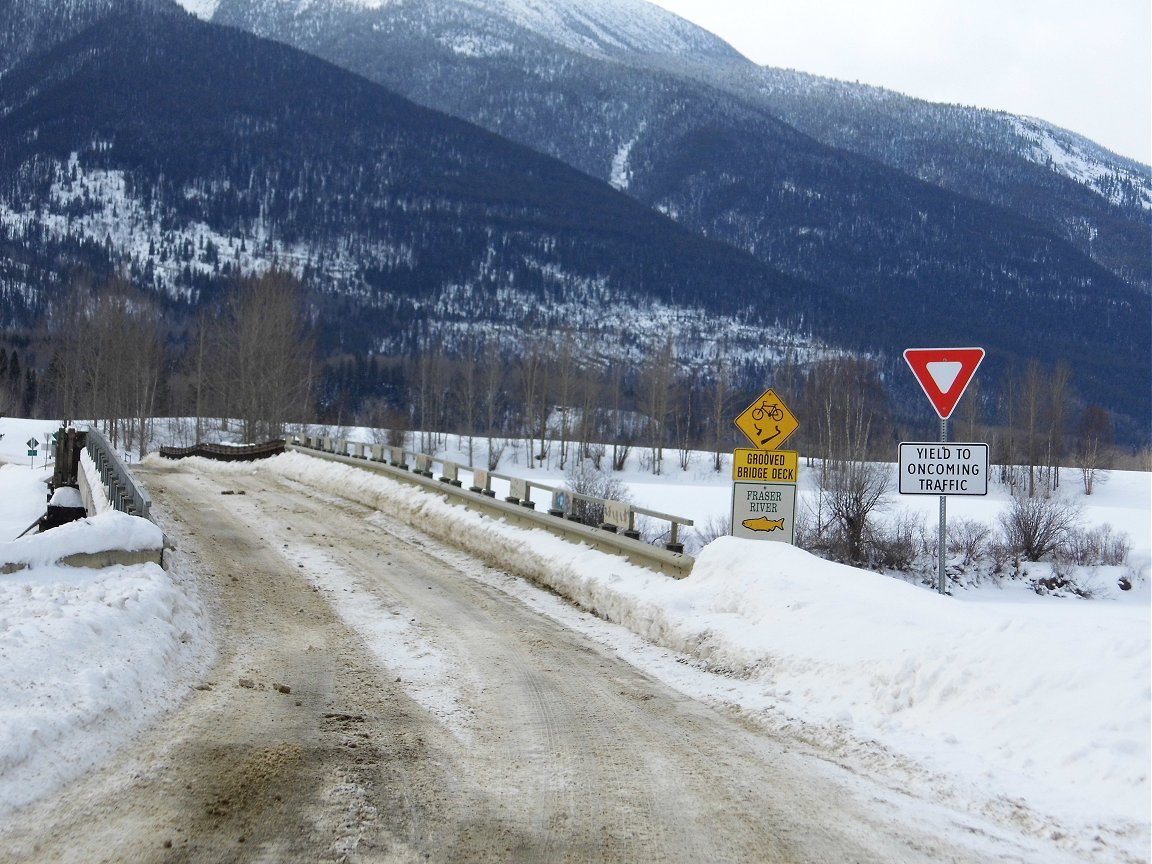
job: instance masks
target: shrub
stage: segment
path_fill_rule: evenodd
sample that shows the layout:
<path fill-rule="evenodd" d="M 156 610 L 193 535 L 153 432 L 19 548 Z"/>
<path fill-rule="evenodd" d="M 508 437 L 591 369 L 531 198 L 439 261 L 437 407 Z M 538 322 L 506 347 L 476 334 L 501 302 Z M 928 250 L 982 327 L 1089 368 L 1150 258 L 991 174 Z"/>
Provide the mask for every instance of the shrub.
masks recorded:
<path fill-rule="evenodd" d="M 1089 530 L 1075 529 L 1070 530 L 1064 544 L 1064 552 L 1069 561 L 1081 566 L 1105 565 L 1122 566 L 1127 562 L 1131 544 L 1127 534 L 1114 532 L 1112 526 L 1105 524 Z"/>
<path fill-rule="evenodd" d="M 1050 497 L 1015 495 L 1011 507 L 1001 515 L 1000 520 L 1005 543 L 1010 553 L 1019 556 L 1028 561 L 1038 561 L 1060 550 L 1080 516 L 1081 508 L 1074 502 L 1054 496 Z"/>
<path fill-rule="evenodd" d="M 922 521 L 909 511 L 904 511 L 894 520 L 887 525 L 872 531 L 869 538 L 870 556 L 875 567 L 886 570 L 909 571 L 914 567 L 921 549 L 924 530 Z"/>
<path fill-rule="evenodd" d="M 631 497 L 625 483 L 617 477 L 596 468 L 591 460 L 585 459 L 573 465 L 566 474 L 566 486 L 569 491 L 594 498 L 630 503 Z M 572 513 L 586 524 L 597 525 L 603 523 L 604 509 L 602 504 L 575 498 L 572 503 Z"/>
<path fill-rule="evenodd" d="M 703 523 L 693 526 L 688 551 L 694 554 L 714 540 L 731 534 L 731 519 L 729 515 L 719 517 L 713 516 Z"/>
<path fill-rule="evenodd" d="M 988 554 L 992 532 L 989 526 L 971 519 L 960 518 L 948 521 L 946 544 L 948 554 L 962 557 L 962 567 L 968 568 Z"/>

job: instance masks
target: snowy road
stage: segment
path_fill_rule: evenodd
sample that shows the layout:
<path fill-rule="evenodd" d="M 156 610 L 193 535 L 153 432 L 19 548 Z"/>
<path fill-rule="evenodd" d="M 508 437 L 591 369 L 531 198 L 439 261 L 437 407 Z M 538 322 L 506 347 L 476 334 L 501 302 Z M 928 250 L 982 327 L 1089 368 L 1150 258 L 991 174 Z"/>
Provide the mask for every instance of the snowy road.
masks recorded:
<path fill-rule="evenodd" d="M 972 862 L 982 860 L 849 790 L 828 766 L 747 724 L 668 689 L 597 642 L 532 611 L 521 601 L 455 567 L 430 541 L 413 540 L 411 530 L 359 505 L 314 495 L 298 484 L 252 473 L 200 473 L 186 463 L 140 466 L 163 525 L 178 547 L 175 566 L 197 574 L 212 612 L 220 663 L 183 706 L 140 739 L 137 746 L 57 796 L 23 811 L 6 830 L 4 862 L 184 861 L 857 862 Z"/>

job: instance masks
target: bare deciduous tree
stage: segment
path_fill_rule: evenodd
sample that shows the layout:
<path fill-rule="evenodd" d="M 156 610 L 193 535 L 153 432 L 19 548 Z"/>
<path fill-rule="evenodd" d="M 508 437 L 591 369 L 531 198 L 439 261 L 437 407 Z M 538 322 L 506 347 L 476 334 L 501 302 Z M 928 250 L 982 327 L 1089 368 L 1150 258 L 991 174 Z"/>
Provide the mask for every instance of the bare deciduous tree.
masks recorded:
<path fill-rule="evenodd" d="M 652 472 L 658 475 L 662 473 L 663 451 L 666 444 L 669 414 L 669 399 L 676 368 L 674 347 L 670 338 L 662 344 L 659 350 L 652 353 L 643 367 L 640 400 L 640 408 L 644 415 Z"/>
<path fill-rule="evenodd" d="M 723 470 L 723 458 L 729 450 L 728 446 L 731 442 L 732 419 L 731 415 L 731 365 L 726 358 L 720 355 L 713 361 L 711 371 L 710 418 L 712 437 L 712 467 L 717 474 Z"/>
<path fill-rule="evenodd" d="M 842 546 L 841 555 L 848 561 L 859 563 L 866 561 L 870 516 L 882 503 L 890 482 L 886 465 L 871 461 L 873 441 L 883 436 L 887 426 L 886 398 L 877 371 L 868 360 L 841 358 L 820 363 L 810 370 L 806 384 L 806 403 L 813 414 L 816 439 L 821 442 L 823 459 L 818 476 L 818 499 L 815 512 L 828 516 L 816 533 L 826 536 L 830 529 L 834 535 L 832 546 Z"/>
<path fill-rule="evenodd" d="M 240 421 L 242 438 L 247 443 L 280 437 L 289 419 L 306 420 L 313 370 L 312 345 L 305 332 L 302 284 L 291 274 L 275 271 L 264 275 L 241 280 L 222 315 L 214 321 L 208 341 L 212 370 L 212 388 L 223 410 Z"/>
<path fill-rule="evenodd" d="M 1038 561 L 1059 549 L 1080 518 L 1081 509 L 1075 502 L 1055 496 L 1026 496 L 1017 494 L 1013 496 L 1011 507 L 1001 515 L 1001 524 L 1008 548 L 1028 561 Z"/>
<path fill-rule="evenodd" d="M 1081 473 L 1086 496 L 1092 494 L 1100 474 L 1110 466 L 1110 446 L 1112 442 L 1112 421 L 1106 409 L 1095 405 L 1087 407 L 1081 422 L 1077 438 L 1075 452 L 1075 463 Z"/>
<path fill-rule="evenodd" d="M 529 469 L 536 464 L 543 466 L 548 456 L 547 423 L 548 416 L 547 403 L 547 384 L 546 349 L 541 338 L 532 338 L 521 353 L 519 366 L 522 403 L 522 435 L 526 439 Z"/>
<path fill-rule="evenodd" d="M 53 313 L 48 332 L 61 328 L 57 336 L 68 336 L 53 366 L 52 394 L 58 411 L 68 418 L 86 416 L 99 421 L 112 444 L 146 454 L 150 438 L 151 422 L 162 387 L 167 382 L 165 326 L 157 305 L 122 277 L 113 277 L 97 291 L 92 291 L 83 277 L 76 282 L 62 304 Z"/>
<path fill-rule="evenodd" d="M 503 419 L 506 408 L 504 404 L 505 387 L 507 380 L 507 363 L 497 339 L 483 342 L 480 348 L 480 382 L 483 420 L 487 439 L 487 469 L 493 471 L 497 469 L 506 445 L 503 435 L 505 431 Z"/>
<path fill-rule="evenodd" d="M 560 339 L 552 378 L 554 382 L 554 391 L 558 424 L 556 430 L 558 449 L 559 468 L 563 472 L 567 467 L 576 396 L 580 371 L 576 350 L 575 337 L 571 330 L 565 330 Z"/>

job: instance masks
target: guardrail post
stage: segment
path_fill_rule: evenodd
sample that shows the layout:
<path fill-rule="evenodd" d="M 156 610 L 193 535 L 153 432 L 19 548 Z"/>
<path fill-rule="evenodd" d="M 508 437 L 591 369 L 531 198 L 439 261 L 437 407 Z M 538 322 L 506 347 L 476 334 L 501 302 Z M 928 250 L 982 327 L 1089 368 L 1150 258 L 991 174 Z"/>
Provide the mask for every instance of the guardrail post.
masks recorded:
<path fill-rule="evenodd" d="M 641 535 L 639 531 L 635 529 L 635 518 L 636 514 L 634 509 L 629 505 L 628 514 L 628 527 L 620 533 L 631 539 L 640 540 Z"/>
<path fill-rule="evenodd" d="M 491 487 L 491 473 L 485 469 L 477 469 L 473 468 L 473 484 L 470 488 L 470 491 L 480 494 L 485 497 L 495 498 L 495 493 Z"/>
<path fill-rule="evenodd" d="M 552 492 L 551 504 L 548 511 L 549 515 L 559 518 L 563 518 L 567 513 L 569 505 L 569 497 L 563 489 L 557 489 Z"/>
<path fill-rule="evenodd" d="M 513 504 L 520 504 L 523 498 L 527 497 L 528 493 L 527 488 L 527 481 L 521 478 L 508 478 L 509 482 L 509 495 L 504 498 L 505 502 Z"/>
<path fill-rule="evenodd" d="M 416 454 L 416 464 L 415 473 L 428 478 L 432 478 L 433 474 L 431 470 L 432 461 L 432 457 L 426 454 Z"/>
<path fill-rule="evenodd" d="M 678 541 L 678 529 L 679 523 L 673 519 L 671 522 L 671 529 L 670 542 L 664 545 L 668 551 L 679 553 L 683 553 L 684 549 L 684 545 Z"/>
<path fill-rule="evenodd" d="M 442 464 L 442 474 L 438 480 L 458 488 L 462 487 L 462 482 L 458 479 L 459 469 L 459 465 L 445 460 Z"/>

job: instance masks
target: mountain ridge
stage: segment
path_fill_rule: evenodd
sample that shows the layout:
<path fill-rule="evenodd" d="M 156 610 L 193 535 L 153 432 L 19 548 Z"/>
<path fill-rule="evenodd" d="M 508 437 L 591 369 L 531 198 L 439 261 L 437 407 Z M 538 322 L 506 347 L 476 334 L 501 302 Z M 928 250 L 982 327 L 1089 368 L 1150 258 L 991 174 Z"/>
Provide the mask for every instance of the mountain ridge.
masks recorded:
<path fill-rule="evenodd" d="M 1133 284 L 1152 291 L 1152 262 L 1146 254 L 1146 237 L 1152 226 L 1152 179 L 1146 167 L 1125 159 L 1104 159 L 1105 150 L 1066 130 L 1000 112 L 929 103 L 889 91 L 753 64 L 733 49 L 696 54 L 682 42 L 605 53 L 581 49 L 578 39 L 564 38 L 526 18 L 501 14 L 514 0 L 471 0 L 467 5 L 439 0 L 371 5 L 345 0 L 300 5 L 284 0 L 220 0 L 214 19 L 294 44 L 409 95 L 417 101 L 470 120 L 561 159 L 609 182 L 617 181 L 616 156 L 646 127 L 642 117 L 598 145 L 594 138 L 621 108 L 580 105 L 573 88 L 588 80 L 592 89 L 617 87 L 616 106 L 628 106 L 636 87 L 627 74 L 605 84 L 580 64 L 610 62 L 636 72 L 696 81 L 769 113 L 816 140 L 888 165 L 916 178 L 1034 218 Z M 444 46 L 444 32 L 461 39 L 478 28 L 505 47 L 489 54 Z M 516 91 L 521 99 L 532 90 L 544 91 L 573 115 L 568 128 L 544 105 L 505 107 Z M 660 8 L 636 0 L 632 4 L 714 46 L 722 40 Z M 611 16 L 603 4 L 594 7 L 605 29 Z M 553 0 L 538 6 L 563 8 L 570 0 Z M 997 176 L 987 176 L 989 157 L 996 160 Z M 1035 189 L 1045 190 L 1037 204 Z"/>
<path fill-rule="evenodd" d="M 386 328 L 389 315 L 409 324 L 421 309 L 462 301 L 489 317 L 501 310 L 513 324 L 533 295 L 567 302 L 565 295 L 584 292 L 609 303 L 643 296 L 653 303 L 701 304 L 735 320 L 749 317 L 748 301 L 722 291 L 729 278 L 745 282 L 751 297 L 766 290 L 790 295 L 803 308 L 803 285 L 728 247 L 694 235 L 586 175 L 453 117 L 433 112 L 314 57 L 217 25 L 143 14 L 108 18 L 8 74 L 0 106 L 0 164 L 19 180 L 2 223 L 19 236 L 39 227 L 107 245 L 144 282 L 178 300 L 217 290 L 197 276 L 259 269 L 275 259 L 328 286 L 325 291 L 362 307 L 364 321 L 332 322 L 330 341 L 363 351 L 381 347 L 365 327 Z M 23 196 L 37 203 L 16 211 L 14 198 Z"/>

